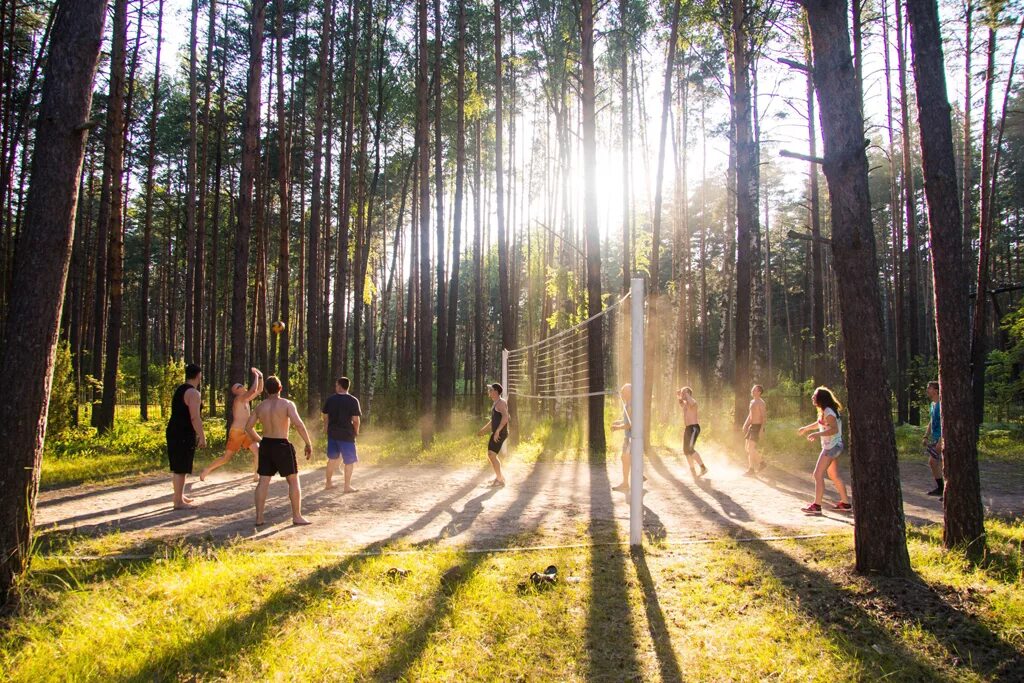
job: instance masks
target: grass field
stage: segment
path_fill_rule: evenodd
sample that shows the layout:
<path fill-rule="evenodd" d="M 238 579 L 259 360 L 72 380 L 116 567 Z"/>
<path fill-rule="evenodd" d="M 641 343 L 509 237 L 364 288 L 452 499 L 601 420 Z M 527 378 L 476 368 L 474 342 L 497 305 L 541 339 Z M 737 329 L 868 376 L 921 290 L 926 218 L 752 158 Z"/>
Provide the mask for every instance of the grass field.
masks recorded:
<path fill-rule="evenodd" d="M 852 537 L 848 532 L 821 538 L 739 541 L 717 537 L 700 543 L 670 544 L 652 538 L 643 552 L 629 552 L 613 528 L 594 529 L 581 517 L 577 546 L 537 549 L 528 534 L 509 539 L 506 551 L 472 552 L 452 546 L 412 546 L 401 540 L 341 555 L 328 543 L 293 547 L 277 542 L 141 542 L 116 533 L 91 538 L 52 532 L 38 541 L 33 567 L 21 586 L 19 606 L 0 621 L 0 681 L 292 680 L 783 681 L 1014 681 L 1024 673 L 1024 520 L 988 520 L 990 554 L 981 566 L 971 566 L 960 553 L 942 549 L 940 527 L 911 527 L 908 540 L 916 576 L 912 581 L 869 578 L 852 573 Z M 162 424 L 123 421 L 107 436 L 91 439 L 86 431 L 48 442 L 43 467 L 44 487 L 115 481 L 164 468 Z M 360 444 L 366 463 L 479 464 L 479 440 L 472 435 L 482 420 L 462 416 L 430 449 L 420 451 L 415 430 L 367 430 Z M 579 431 L 537 421 L 517 449 L 515 459 L 578 458 Z M 981 443 L 982 459 L 1022 462 L 1024 449 L 1019 430 L 987 427 Z M 793 424 L 777 422 L 768 429 L 764 450 L 779 459 L 794 449 Z M 558 584 L 538 590 L 526 579 L 552 563 L 559 568 Z M 921 431 L 902 427 L 897 438 L 903 455 L 916 455 Z M 223 422 L 207 422 L 213 454 L 223 448 Z M 729 428 L 710 422 L 707 437 L 725 443 L 731 438 Z M 672 447 L 679 438 L 674 428 L 655 432 L 653 440 Z M 411 570 L 406 578 L 388 576 L 391 568 Z M 244 471 L 247 459 L 237 457 L 230 467 Z"/>
<path fill-rule="evenodd" d="M 294 554 L 235 546 L 188 545 L 124 547 L 116 536 L 99 539 L 54 539 L 44 544 L 24 588 L 21 607 L 0 637 L 0 677 L 16 681 L 81 680 L 530 680 L 534 681 L 721 680 L 1012 680 L 1024 670 L 1024 592 L 1022 588 L 1024 523 L 989 521 L 992 553 L 984 566 L 972 569 L 957 554 L 941 551 L 938 529 L 914 529 L 909 542 L 918 577 L 913 581 L 869 579 L 850 573 L 850 537 L 743 543 L 728 540 L 679 546 L 650 545 L 640 554 L 616 545 L 469 554 L 453 549 L 400 554 L 336 556 L 326 547 Z M 518 583 L 550 563 L 559 567 L 559 584 L 544 590 Z M 74 556 L 117 553 L 149 559 L 68 559 Z M 389 578 L 391 567 L 412 570 L 407 578 Z"/>

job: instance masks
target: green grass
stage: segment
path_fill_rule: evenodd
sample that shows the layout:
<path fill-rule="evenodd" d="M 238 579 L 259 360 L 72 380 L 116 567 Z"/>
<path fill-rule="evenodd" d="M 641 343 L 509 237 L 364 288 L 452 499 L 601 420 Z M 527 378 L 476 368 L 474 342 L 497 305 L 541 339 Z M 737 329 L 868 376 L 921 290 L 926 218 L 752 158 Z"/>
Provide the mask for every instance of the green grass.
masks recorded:
<path fill-rule="evenodd" d="M 617 546 L 470 554 L 453 548 L 375 556 L 333 555 L 328 545 L 288 555 L 268 546 L 149 545 L 138 549 L 117 536 L 100 539 L 57 538 L 45 542 L 22 589 L 22 601 L 0 637 L 0 678 L 16 681 L 81 680 L 609 680 L 878 680 L 1010 680 L 1024 663 L 1024 590 L 1021 586 L 1023 523 L 988 522 L 992 552 L 984 566 L 972 568 L 959 554 L 942 551 L 936 529 L 913 530 L 909 548 L 920 579 L 910 581 L 863 578 L 850 572 L 852 541 L 849 537 L 746 543 L 725 540 L 695 545 L 651 546 L 640 555 Z M 561 582 L 548 590 L 517 587 L 530 573 L 553 563 L 559 567 Z M 65 556 L 117 552 L 147 555 L 145 560 L 76 560 Z M 393 566 L 412 570 L 409 578 L 392 580 L 385 573 Z"/>

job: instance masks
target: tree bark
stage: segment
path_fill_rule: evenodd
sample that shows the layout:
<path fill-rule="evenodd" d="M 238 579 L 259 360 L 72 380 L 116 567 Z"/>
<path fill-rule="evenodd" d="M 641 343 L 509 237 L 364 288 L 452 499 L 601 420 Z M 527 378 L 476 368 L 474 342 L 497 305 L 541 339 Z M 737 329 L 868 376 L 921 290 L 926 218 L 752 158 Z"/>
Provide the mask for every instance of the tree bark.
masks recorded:
<path fill-rule="evenodd" d="M 285 107 L 285 99 L 283 81 L 283 50 L 284 30 L 283 26 L 284 0 L 275 0 L 275 22 L 277 66 L 278 162 L 277 174 L 279 201 L 279 228 L 278 265 L 279 319 L 285 322 L 285 327 L 275 336 L 278 355 L 278 375 L 286 395 L 289 387 L 290 332 L 288 325 L 290 321 L 289 260 L 291 203 L 290 168 L 291 144 L 288 117 Z"/>
<path fill-rule="evenodd" d="M 910 24 L 925 186 L 929 213 L 940 387 L 944 474 L 946 481 L 944 500 L 944 544 L 950 548 L 964 545 L 967 555 L 976 561 L 983 557 L 985 548 L 984 516 L 981 498 L 971 384 L 968 281 L 963 256 L 963 233 L 957 189 L 956 167 L 937 4 L 935 0 L 907 0 L 908 18 Z"/>
<path fill-rule="evenodd" d="M 818 164 L 812 161 L 808 165 L 808 214 L 810 231 L 813 239 L 810 246 L 812 266 L 811 275 L 811 328 L 813 343 L 813 379 L 816 386 L 825 385 L 827 372 L 825 336 L 824 332 L 823 261 L 821 237 L 821 223 L 820 196 L 818 174 Z M 809 156 L 817 157 L 817 137 L 813 75 L 808 70 L 806 81 L 807 113 L 808 126 Z M 809 30 L 805 25 L 805 53 L 808 65 L 811 65 L 811 48 Z"/>
<path fill-rule="evenodd" d="M 246 336 L 248 269 L 254 206 L 252 194 L 258 168 L 258 149 L 261 114 L 261 87 L 263 60 L 263 48 L 266 0 L 253 0 L 251 12 L 249 44 L 250 48 L 243 133 L 243 143 L 235 238 L 231 320 L 231 353 L 227 383 L 244 382 L 246 371 Z M 226 409 L 230 417 L 233 400 L 229 399 Z"/>
<path fill-rule="evenodd" d="M 19 577 L 27 569 L 33 540 L 33 523 L 59 323 L 73 239 L 79 184 L 87 132 L 83 125 L 89 117 L 94 77 L 99 57 L 107 5 L 106 0 L 78 0 L 57 2 L 49 55 L 46 63 L 24 220 L 14 258 L 10 290 L 22 293 L 10 301 L 0 359 L 3 377 L 20 387 L 18 400 L 0 403 L 0 411 L 8 454 L 0 464 L 0 520 L 0 602 L 8 602 Z"/>
<path fill-rule="evenodd" d="M 852 478 L 858 501 L 854 513 L 856 567 L 859 572 L 907 576 L 911 572 L 906 540 L 894 429 L 891 417 L 888 384 L 885 369 L 881 301 L 877 283 L 878 269 L 872 224 L 861 100 L 852 66 L 846 0 L 805 0 L 811 32 L 815 83 L 818 95 L 824 144 L 824 171 L 829 188 L 833 231 L 832 250 L 837 278 L 844 285 L 839 292 L 850 416 Z"/>
<path fill-rule="evenodd" d="M 416 146 L 418 151 L 419 177 L 419 203 L 418 211 L 419 227 L 419 275 L 420 283 L 418 309 L 419 412 L 423 417 L 420 421 L 421 444 L 426 448 L 433 439 L 433 426 L 430 418 L 432 399 L 432 317 L 430 307 L 430 188 L 429 184 L 430 166 L 428 116 L 429 85 L 427 0 L 417 0 L 418 18 L 418 57 Z"/>
<path fill-rule="evenodd" d="M 601 281 L 601 260 L 596 189 L 596 130 L 595 107 L 596 97 L 594 51 L 594 30 L 595 12 L 592 0 L 581 0 L 581 51 L 582 85 L 581 98 L 583 142 L 584 206 L 584 233 L 589 317 L 597 316 L 603 309 Z M 604 419 L 605 392 L 604 361 L 604 320 L 600 317 L 590 321 L 587 337 L 589 386 L 588 413 L 588 446 L 591 462 L 604 462 L 606 447 Z"/>

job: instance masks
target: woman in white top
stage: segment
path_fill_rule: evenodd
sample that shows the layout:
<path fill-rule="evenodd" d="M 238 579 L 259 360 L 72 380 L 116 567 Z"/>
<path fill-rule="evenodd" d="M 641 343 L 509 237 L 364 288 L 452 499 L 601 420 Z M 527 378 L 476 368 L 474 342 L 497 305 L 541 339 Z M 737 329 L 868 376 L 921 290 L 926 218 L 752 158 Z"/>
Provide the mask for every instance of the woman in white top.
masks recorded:
<path fill-rule="evenodd" d="M 806 436 L 809 441 L 819 438 L 821 442 L 821 450 L 813 475 L 815 486 L 815 501 L 801 510 L 809 515 L 822 515 L 821 505 L 824 497 L 824 477 L 826 473 L 832 481 L 841 500 L 832 507 L 836 511 L 851 511 L 852 507 L 849 502 L 845 485 L 839 475 L 837 461 L 844 449 L 842 434 L 842 423 L 839 417 L 842 407 L 830 389 L 821 385 L 812 393 L 812 402 L 816 407 L 818 415 L 817 421 L 798 429 L 799 433 Z"/>

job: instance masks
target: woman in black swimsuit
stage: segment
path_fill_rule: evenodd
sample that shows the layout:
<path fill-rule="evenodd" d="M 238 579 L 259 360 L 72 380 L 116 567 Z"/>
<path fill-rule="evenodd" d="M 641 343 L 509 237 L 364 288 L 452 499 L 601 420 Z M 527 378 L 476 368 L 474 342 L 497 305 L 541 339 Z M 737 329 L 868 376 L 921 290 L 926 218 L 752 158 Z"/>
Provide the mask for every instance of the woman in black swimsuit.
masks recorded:
<path fill-rule="evenodd" d="M 490 420 L 478 430 L 478 436 L 489 430 L 490 434 L 487 454 L 495 473 L 495 477 L 490 486 L 505 486 L 505 480 L 502 474 L 499 456 L 504 443 L 508 437 L 509 412 L 507 403 L 501 396 L 503 389 L 499 383 L 493 383 L 488 388 L 488 396 L 493 402 Z"/>

